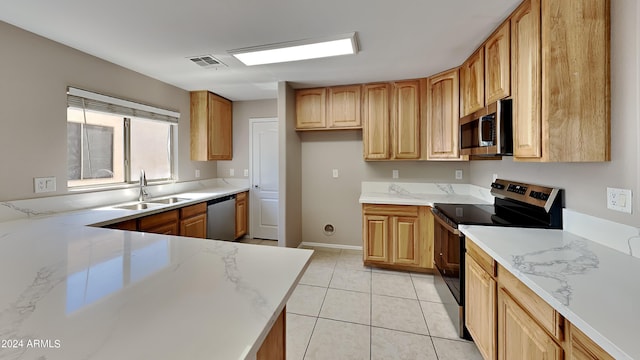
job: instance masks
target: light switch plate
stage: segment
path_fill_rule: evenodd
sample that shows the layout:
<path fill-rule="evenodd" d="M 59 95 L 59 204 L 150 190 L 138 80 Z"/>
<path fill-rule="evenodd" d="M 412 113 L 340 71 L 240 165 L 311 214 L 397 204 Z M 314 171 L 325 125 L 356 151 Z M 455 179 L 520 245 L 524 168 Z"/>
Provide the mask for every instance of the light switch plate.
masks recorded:
<path fill-rule="evenodd" d="M 339 173 L 338 169 L 332 169 L 332 176 L 333 178 L 337 178 L 339 177 Z"/>
<path fill-rule="evenodd" d="M 34 178 L 34 189 L 35 193 L 55 192 L 56 190 L 56 177 L 50 177 Z"/>
<path fill-rule="evenodd" d="M 195 178 L 199 178 L 201 175 L 200 176 L 200 171 L 199 169 L 195 169 Z"/>
<path fill-rule="evenodd" d="M 613 210 L 628 213 L 632 213 L 632 193 L 630 189 L 607 188 L 607 208 Z"/>
<path fill-rule="evenodd" d="M 244 173 L 243 171 L 244 177 L 248 177 L 249 175 L 249 171 L 248 169 L 244 169 Z"/>
<path fill-rule="evenodd" d="M 455 179 L 458 180 L 462 180 L 463 178 L 463 170 L 457 169 L 459 170 L 455 170 Z"/>
<path fill-rule="evenodd" d="M 235 169 L 231 168 L 230 170 L 229 168 L 229 176 L 231 177 L 235 176 Z"/>

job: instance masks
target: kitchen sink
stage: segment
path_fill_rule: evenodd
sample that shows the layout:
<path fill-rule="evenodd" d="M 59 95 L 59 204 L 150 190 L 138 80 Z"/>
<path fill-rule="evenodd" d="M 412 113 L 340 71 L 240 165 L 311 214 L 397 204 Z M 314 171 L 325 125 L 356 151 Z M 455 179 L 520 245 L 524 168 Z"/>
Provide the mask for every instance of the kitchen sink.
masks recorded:
<path fill-rule="evenodd" d="M 154 206 L 154 204 L 142 203 L 135 203 L 137 204 L 123 205 L 119 206 L 115 206 L 115 208 L 123 209 L 128 210 L 143 210 L 151 208 L 155 207 Z"/>
<path fill-rule="evenodd" d="M 155 199 L 147 200 L 146 203 L 163 204 L 172 204 L 184 201 L 191 200 L 187 198 L 174 197 L 170 197 L 170 198 L 159 199 Z"/>

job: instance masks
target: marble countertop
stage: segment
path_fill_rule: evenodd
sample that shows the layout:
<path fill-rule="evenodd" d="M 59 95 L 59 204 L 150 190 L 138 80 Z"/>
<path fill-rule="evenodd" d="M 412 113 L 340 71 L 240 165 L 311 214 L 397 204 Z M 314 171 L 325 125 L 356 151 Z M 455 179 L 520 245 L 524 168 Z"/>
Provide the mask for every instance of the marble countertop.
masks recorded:
<path fill-rule="evenodd" d="M 460 230 L 506 269 L 513 274 L 616 359 L 640 359 L 640 286 L 640 282 L 635 278 L 640 272 L 640 259 L 586 239 L 566 231 L 555 230 L 473 226 L 461 225 Z"/>
<path fill-rule="evenodd" d="M 436 203 L 456 203 L 479 204 L 489 204 L 493 203 L 493 198 L 488 191 L 480 188 L 470 186 L 466 184 L 445 184 L 423 183 L 400 183 L 378 182 L 363 182 L 359 203 L 376 204 L 403 205 L 432 206 Z"/>
<path fill-rule="evenodd" d="M 142 212 L 104 207 L 34 218 L 0 222 L 0 359 L 244 359 L 253 357 L 294 289 L 310 259 L 312 251 L 124 231 L 93 227 L 87 225 L 119 221 L 146 214 Z M 244 189 L 213 189 L 189 193 L 194 203 Z"/>

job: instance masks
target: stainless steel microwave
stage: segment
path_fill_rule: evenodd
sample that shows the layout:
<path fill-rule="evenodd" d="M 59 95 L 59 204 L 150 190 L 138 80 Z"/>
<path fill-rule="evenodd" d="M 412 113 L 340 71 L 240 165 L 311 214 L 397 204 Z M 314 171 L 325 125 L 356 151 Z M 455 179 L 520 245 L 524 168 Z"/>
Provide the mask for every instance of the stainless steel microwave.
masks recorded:
<path fill-rule="evenodd" d="M 462 155 L 477 155 L 481 156 L 500 155 L 513 155 L 513 149 L 512 106 L 512 99 L 504 99 L 491 104 L 482 109 L 475 112 L 460 119 L 460 146 Z"/>

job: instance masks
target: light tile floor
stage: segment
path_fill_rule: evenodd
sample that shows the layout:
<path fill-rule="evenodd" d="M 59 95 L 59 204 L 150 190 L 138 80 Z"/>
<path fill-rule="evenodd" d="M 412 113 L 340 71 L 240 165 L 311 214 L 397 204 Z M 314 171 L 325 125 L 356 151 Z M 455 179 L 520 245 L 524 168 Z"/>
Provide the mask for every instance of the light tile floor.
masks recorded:
<path fill-rule="evenodd" d="M 482 359 L 473 343 L 459 338 L 435 289 L 433 275 L 375 269 L 363 266 L 361 251 L 316 248 L 310 264 L 287 304 L 287 360 L 329 359 L 333 360 L 346 359 L 406 359 L 415 360 Z"/>

